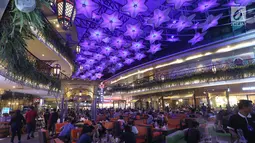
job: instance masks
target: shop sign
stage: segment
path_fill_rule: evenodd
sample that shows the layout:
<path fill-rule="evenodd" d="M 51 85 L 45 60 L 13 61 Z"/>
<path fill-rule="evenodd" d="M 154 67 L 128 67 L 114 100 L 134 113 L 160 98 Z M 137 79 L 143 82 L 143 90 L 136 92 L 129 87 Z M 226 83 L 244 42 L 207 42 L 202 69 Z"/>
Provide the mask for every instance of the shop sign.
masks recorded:
<path fill-rule="evenodd" d="M 234 31 L 242 27 L 243 26 L 245 26 L 246 18 L 246 7 L 241 6 L 239 7 L 231 7 L 231 24 Z"/>

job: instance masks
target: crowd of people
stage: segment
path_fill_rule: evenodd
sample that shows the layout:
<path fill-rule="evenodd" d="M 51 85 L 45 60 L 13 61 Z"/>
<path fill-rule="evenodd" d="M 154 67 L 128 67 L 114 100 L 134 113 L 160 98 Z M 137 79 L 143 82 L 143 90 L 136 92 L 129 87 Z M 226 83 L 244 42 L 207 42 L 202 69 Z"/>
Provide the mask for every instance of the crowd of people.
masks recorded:
<path fill-rule="evenodd" d="M 160 111 L 152 109 L 147 110 L 141 109 L 115 109 L 111 108 L 105 109 L 97 109 L 97 116 L 104 115 L 105 117 L 104 122 L 109 122 L 111 118 L 118 118 L 119 132 L 117 129 L 115 136 L 118 136 L 121 142 L 136 143 L 136 136 L 139 132 L 134 123 L 138 115 L 146 115 L 146 123 L 149 125 L 153 125 L 154 128 L 167 128 L 167 123 L 168 117 L 173 118 L 179 114 L 185 114 L 189 118 L 201 118 L 206 119 L 215 116 L 216 120 L 215 124 L 217 132 L 227 132 L 231 133 L 233 137 L 240 138 L 241 135 L 248 143 L 255 143 L 254 129 L 255 127 L 255 117 L 253 113 L 253 106 L 251 101 L 247 100 L 240 100 L 237 107 L 222 109 L 221 107 L 217 110 L 215 110 L 203 105 L 198 108 L 194 108 L 191 106 L 185 106 L 173 109 L 167 107 L 164 111 Z M 58 137 L 65 142 L 70 142 L 71 130 L 75 128 L 75 123 L 86 120 L 92 121 L 92 124 L 83 126 L 83 130 L 77 143 L 89 143 L 96 139 L 100 139 L 104 136 L 109 135 L 101 121 L 92 120 L 90 110 L 82 110 L 76 111 L 73 109 L 68 109 L 64 119 L 64 120 L 69 123 L 62 127 L 62 129 Z M 24 117 L 18 109 L 12 117 L 10 122 L 12 135 L 11 142 L 13 142 L 16 134 L 20 143 L 21 139 L 21 132 L 22 126 L 26 125 L 27 133 L 27 139 L 34 138 L 34 133 L 36 129 L 36 119 L 38 116 L 37 112 L 34 107 L 31 107 Z M 43 116 L 45 124 L 44 128 L 48 129 L 51 135 L 55 135 L 55 125 L 58 121 L 60 117 L 60 112 L 53 108 L 50 112 L 47 108 L 43 113 Z M 191 124 L 184 126 L 180 123 L 181 129 L 188 128 L 188 129 L 185 135 L 185 140 L 189 143 L 198 143 L 201 137 L 201 134 L 197 128 L 200 124 L 192 119 Z M 122 118 L 128 115 L 129 117 L 128 122 Z"/>

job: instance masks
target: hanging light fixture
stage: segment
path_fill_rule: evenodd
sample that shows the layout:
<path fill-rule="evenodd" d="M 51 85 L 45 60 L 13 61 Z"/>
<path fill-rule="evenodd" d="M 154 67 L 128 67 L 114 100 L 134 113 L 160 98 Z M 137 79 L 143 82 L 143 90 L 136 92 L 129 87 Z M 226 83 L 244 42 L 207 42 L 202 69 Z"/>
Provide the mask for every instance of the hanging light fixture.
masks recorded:
<path fill-rule="evenodd" d="M 62 28 L 65 30 L 69 29 L 72 25 L 72 21 L 74 16 L 75 16 L 75 0 L 57 0 L 57 10 L 58 20 Z"/>
<path fill-rule="evenodd" d="M 212 65 L 212 72 L 215 74 L 217 71 L 217 69 L 215 65 Z"/>
<path fill-rule="evenodd" d="M 79 44 L 76 48 L 76 53 L 79 54 L 81 49 L 80 48 Z"/>
<path fill-rule="evenodd" d="M 61 67 L 59 64 L 55 64 L 53 68 L 53 75 L 55 76 L 59 76 L 60 75 Z"/>

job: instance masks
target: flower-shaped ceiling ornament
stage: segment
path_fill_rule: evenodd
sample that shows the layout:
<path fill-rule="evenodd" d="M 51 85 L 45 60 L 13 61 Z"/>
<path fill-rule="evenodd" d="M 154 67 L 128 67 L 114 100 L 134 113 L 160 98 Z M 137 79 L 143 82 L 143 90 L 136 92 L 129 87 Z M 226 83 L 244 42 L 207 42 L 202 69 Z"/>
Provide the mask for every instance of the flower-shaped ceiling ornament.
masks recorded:
<path fill-rule="evenodd" d="M 168 9 L 166 9 L 162 11 L 158 9 L 154 10 L 154 14 L 153 18 L 149 19 L 147 22 L 147 23 L 152 24 L 154 24 L 155 27 L 159 27 L 161 24 L 170 20 L 169 16 L 168 16 L 170 12 L 170 11 L 169 7 Z"/>
<path fill-rule="evenodd" d="M 97 9 L 99 7 L 96 3 L 91 0 L 76 0 L 76 8 L 77 14 L 82 14 L 86 16 L 87 18 L 91 18 L 92 16 L 93 11 Z"/>
<path fill-rule="evenodd" d="M 146 47 L 143 45 L 143 41 L 141 40 L 138 42 L 132 42 L 132 44 L 131 49 L 135 51 L 138 51 Z"/>
<path fill-rule="evenodd" d="M 103 59 L 105 57 L 101 54 L 95 54 L 93 57 L 93 59 L 99 61 Z"/>
<path fill-rule="evenodd" d="M 196 33 L 193 38 L 188 41 L 190 43 L 193 45 L 194 45 L 199 42 L 203 40 L 204 38 L 204 34 L 205 36 L 206 32 L 202 33 L 203 34 L 199 33 Z"/>
<path fill-rule="evenodd" d="M 132 64 L 134 61 L 133 59 L 129 58 L 125 60 L 124 63 L 128 65 Z"/>
<path fill-rule="evenodd" d="M 198 3 L 198 7 L 193 11 L 195 12 L 199 12 L 203 13 L 209 10 L 210 9 L 214 8 L 220 5 L 219 4 L 218 2 L 217 4 L 217 0 L 203 0 L 203 1 Z"/>
<path fill-rule="evenodd" d="M 94 65 L 95 61 L 94 59 L 90 59 L 86 61 L 86 64 L 91 66 Z"/>
<path fill-rule="evenodd" d="M 138 13 L 147 11 L 148 8 L 147 7 L 145 4 L 145 0 L 127 0 L 127 4 L 122 7 L 122 11 L 127 12 L 129 14 L 130 14 L 131 17 L 134 18 L 138 15 Z"/>
<path fill-rule="evenodd" d="M 120 48 L 126 43 L 122 36 L 118 37 L 113 38 L 112 42 L 112 46 L 117 47 L 115 48 Z"/>
<path fill-rule="evenodd" d="M 110 62 L 114 64 L 118 62 L 119 60 L 120 59 L 116 56 L 111 56 L 110 58 Z"/>
<path fill-rule="evenodd" d="M 96 73 L 95 76 L 96 78 L 101 79 L 101 77 L 104 75 L 100 73 Z"/>
<path fill-rule="evenodd" d="M 222 16 L 224 14 L 220 14 L 216 16 L 210 15 L 208 16 L 205 22 L 205 23 L 202 24 L 203 27 L 202 32 L 204 32 L 209 29 L 209 28 L 214 27 L 218 25 L 218 21 Z"/>
<path fill-rule="evenodd" d="M 173 35 L 171 37 L 166 40 L 170 42 L 176 42 L 181 40 L 177 37 Z"/>
<path fill-rule="evenodd" d="M 91 69 L 91 65 L 87 64 L 83 64 L 82 66 L 84 70 L 88 70 Z"/>
<path fill-rule="evenodd" d="M 174 4 L 175 8 L 176 9 L 180 9 L 184 4 L 184 3 L 188 2 L 192 2 L 192 0 L 167 0 L 167 3 Z"/>
<path fill-rule="evenodd" d="M 81 48 L 82 46 L 82 50 L 85 49 L 83 50 L 87 50 L 94 49 L 96 47 L 96 43 L 94 41 L 85 40 L 81 43 L 80 44 Z"/>
<path fill-rule="evenodd" d="M 118 12 L 114 12 L 114 13 L 110 15 L 103 13 L 105 14 L 102 14 L 103 21 L 101 25 L 101 27 L 106 28 L 107 28 L 111 31 L 114 31 L 114 29 L 122 25 L 122 21 L 118 19 Z"/>
<path fill-rule="evenodd" d="M 127 50 L 120 50 L 119 52 L 119 56 L 124 59 L 125 58 L 129 55 L 130 55 L 130 52 Z"/>
<path fill-rule="evenodd" d="M 97 66 L 96 69 L 97 72 L 102 72 L 104 69 L 105 68 L 101 66 Z"/>
<path fill-rule="evenodd" d="M 149 47 L 151 48 L 147 51 L 150 53 L 154 54 L 159 51 L 161 50 L 161 44 L 156 44 L 158 45 L 153 44 Z"/>
<path fill-rule="evenodd" d="M 135 59 L 139 60 L 139 61 L 144 58 L 145 58 L 146 55 L 142 53 L 136 53 L 135 55 Z"/>
<path fill-rule="evenodd" d="M 113 52 L 113 49 L 109 46 L 104 46 L 103 48 L 102 46 L 101 53 L 102 53 L 108 56 L 109 55 L 111 55 L 109 54 Z"/>
<path fill-rule="evenodd" d="M 185 28 L 189 27 L 193 25 L 192 21 L 195 17 L 197 15 L 193 14 L 188 17 L 184 16 L 185 15 L 180 16 L 179 20 L 178 21 L 175 25 L 174 28 L 176 28 L 178 32 L 180 32 Z"/>
<path fill-rule="evenodd" d="M 140 28 L 140 24 L 130 25 L 132 24 L 127 24 L 126 27 L 127 30 L 126 31 L 124 34 L 125 36 L 129 36 L 133 39 L 135 39 L 139 37 L 142 33 L 142 30 Z"/>
<path fill-rule="evenodd" d="M 151 41 L 149 42 L 152 43 L 153 43 L 157 40 L 161 40 L 162 38 L 161 33 L 162 35 L 163 30 L 161 30 L 157 31 L 153 30 L 149 33 L 151 34 L 144 39 Z"/>
<path fill-rule="evenodd" d="M 117 63 L 116 68 L 117 69 L 119 70 L 120 69 L 124 66 L 122 63 Z"/>
<path fill-rule="evenodd" d="M 103 30 L 96 29 L 94 30 L 90 30 L 90 39 L 93 40 L 98 41 L 96 42 L 101 42 L 102 40 L 103 39 L 107 36 L 101 31 Z"/>

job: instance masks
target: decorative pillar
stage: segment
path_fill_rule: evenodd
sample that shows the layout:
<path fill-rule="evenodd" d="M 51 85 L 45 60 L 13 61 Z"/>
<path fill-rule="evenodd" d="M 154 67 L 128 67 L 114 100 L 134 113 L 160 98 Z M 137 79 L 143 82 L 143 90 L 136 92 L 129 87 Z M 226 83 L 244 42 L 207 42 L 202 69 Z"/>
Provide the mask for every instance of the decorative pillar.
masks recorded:
<path fill-rule="evenodd" d="M 118 108 L 120 108 L 120 101 L 118 99 Z"/>
<path fill-rule="evenodd" d="M 91 106 L 92 118 L 94 120 L 96 120 L 97 113 L 96 108 L 97 100 L 96 96 L 97 90 L 98 89 L 96 85 L 95 84 L 93 93 L 92 97 L 93 95 L 92 100 L 93 98 Z"/>
<path fill-rule="evenodd" d="M 126 108 L 127 100 L 126 102 L 126 100 L 124 101 L 125 105 L 125 110 Z"/>
<path fill-rule="evenodd" d="M 152 97 L 150 97 L 150 109 L 154 108 L 153 107 Z"/>
<path fill-rule="evenodd" d="M 165 108 L 164 96 L 161 97 L 162 102 L 162 106 L 164 112 Z"/>
<path fill-rule="evenodd" d="M 227 102 L 227 108 L 231 107 L 230 106 L 229 97 L 229 92 L 230 91 L 226 90 L 226 94 Z"/>
<path fill-rule="evenodd" d="M 246 95 L 247 100 L 249 100 L 249 95 Z"/>
<path fill-rule="evenodd" d="M 193 93 L 193 96 L 194 108 L 198 107 L 197 106 L 196 101 L 196 97 L 195 93 Z"/>
<path fill-rule="evenodd" d="M 211 109 L 211 106 L 209 97 L 209 93 L 207 92 L 206 91 L 206 96 L 208 107 L 209 108 Z"/>

